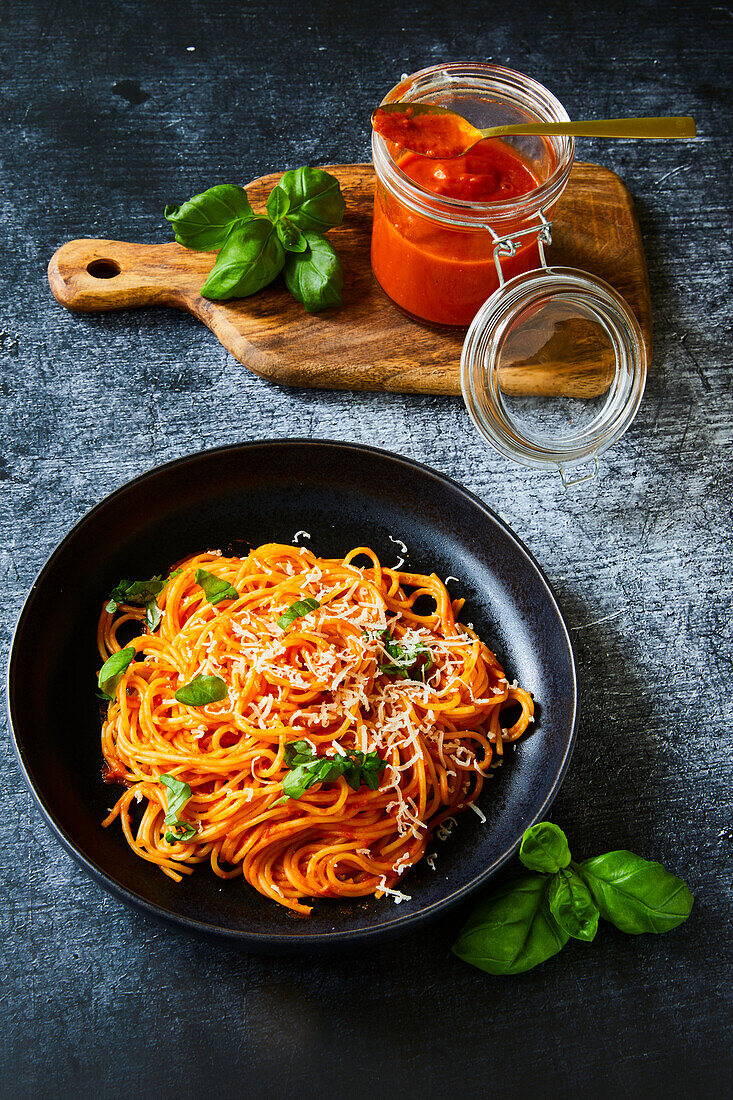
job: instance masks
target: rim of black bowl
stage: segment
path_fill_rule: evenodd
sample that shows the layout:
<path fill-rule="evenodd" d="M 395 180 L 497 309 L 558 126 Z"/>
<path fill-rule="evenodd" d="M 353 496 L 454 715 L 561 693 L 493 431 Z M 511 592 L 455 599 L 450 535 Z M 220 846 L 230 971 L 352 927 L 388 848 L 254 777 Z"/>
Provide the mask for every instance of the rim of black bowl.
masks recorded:
<path fill-rule="evenodd" d="M 251 440 L 192 452 L 154 467 L 125 482 L 104 497 L 78 520 L 57 545 L 35 577 L 21 608 L 12 636 L 6 679 L 6 708 L 15 755 L 24 779 L 41 814 L 60 843 L 94 880 L 129 905 L 157 919 L 205 936 L 223 937 L 255 952 L 282 953 L 363 945 L 399 936 L 409 929 L 426 925 L 473 895 L 510 860 L 519 847 L 521 836 L 472 880 L 417 912 L 393 915 L 388 919 L 361 929 L 336 930 L 309 935 L 302 922 L 293 928 L 293 935 L 263 933 L 223 927 L 173 912 L 122 885 L 88 857 L 67 834 L 46 804 L 25 764 L 13 717 L 12 696 L 17 639 L 38 586 L 68 543 L 105 508 L 117 498 L 145 480 L 199 458 L 253 448 L 301 445 L 341 449 L 376 455 L 415 470 L 449 487 L 485 514 L 490 522 L 499 526 L 514 544 L 517 551 L 535 571 L 541 581 L 562 629 L 570 657 L 572 700 L 572 720 L 565 750 L 542 804 L 533 815 L 526 828 L 542 820 L 557 794 L 567 771 L 576 741 L 578 712 L 578 689 L 576 659 L 569 631 L 551 584 L 534 556 L 507 523 L 483 501 L 455 480 L 420 462 L 371 445 L 327 439 L 288 436 Z"/>

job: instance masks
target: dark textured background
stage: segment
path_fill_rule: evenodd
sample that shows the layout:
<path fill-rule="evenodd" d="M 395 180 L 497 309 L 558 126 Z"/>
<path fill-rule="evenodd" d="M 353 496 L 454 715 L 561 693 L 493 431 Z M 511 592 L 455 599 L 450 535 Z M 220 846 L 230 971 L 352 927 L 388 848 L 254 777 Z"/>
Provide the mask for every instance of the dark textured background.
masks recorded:
<path fill-rule="evenodd" d="M 3 1095 L 18 1097 L 116 1097 L 122 1094 L 280 1097 L 385 1096 L 723 1096 L 731 1078 L 731 561 L 730 73 L 733 11 L 723 3 L 608 2 L 335 3 L 12 1 L 3 7 L 2 272 L 0 459 L 3 591 L 0 631 L 5 652 L 26 589 L 61 535 L 107 492 L 154 464 L 208 446 L 262 436 L 313 435 L 376 444 L 430 463 L 479 494 L 519 532 L 547 571 L 572 626 L 582 684 L 579 747 L 553 812 L 580 856 L 625 845 L 686 877 L 697 898 L 690 922 L 665 937 L 627 937 L 605 925 L 591 948 L 572 942 L 560 956 L 521 978 L 492 978 L 461 963 L 447 952 L 464 914 L 458 913 L 415 937 L 355 956 L 280 961 L 249 956 L 153 924 L 101 891 L 58 846 L 32 805 L 3 732 L 0 819 L 2 835 Z M 499 61 L 535 75 L 556 93 L 573 117 L 692 112 L 701 136 L 687 144 L 579 142 L 579 155 L 618 170 L 634 193 L 647 251 L 655 319 L 655 353 L 644 403 L 630 432 L 604 459 L 599 480 L 568 493 L 558 478 L 510 466 L 479 442 L 458 399 L 280 390 L 248 374 L 193 319 L 169 311 L 72 317 L 53 302 L 44 277 L 49 255 L 66 239 L 85 235 L 149 241 L 168 240 L 162 208 L 217 182 L 242 182 L 272 169 L 368 158 L 367 112 L 401 75 L 438 61 Z"/>

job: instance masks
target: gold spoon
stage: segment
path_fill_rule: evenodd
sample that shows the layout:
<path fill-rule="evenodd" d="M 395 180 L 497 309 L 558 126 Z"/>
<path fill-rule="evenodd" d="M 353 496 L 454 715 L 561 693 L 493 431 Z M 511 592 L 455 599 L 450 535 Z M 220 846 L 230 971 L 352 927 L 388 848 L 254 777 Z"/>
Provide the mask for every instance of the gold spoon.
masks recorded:
<path fill-rule="evenodd" d="M 487 138 L 521 135 L 568 136 L 639 139 L 680 139 L 696 137 L 696 126 L 693 117 L 650 117 L 555 123 L 522 123 L 479 129 L 452 110 L 435 105 L 401 101 L 376 108 L 372 115 L 372 126 L 377 133 L 401 147 L 430 158 L 451 158 L 466 153 L 477 143 Z"/>

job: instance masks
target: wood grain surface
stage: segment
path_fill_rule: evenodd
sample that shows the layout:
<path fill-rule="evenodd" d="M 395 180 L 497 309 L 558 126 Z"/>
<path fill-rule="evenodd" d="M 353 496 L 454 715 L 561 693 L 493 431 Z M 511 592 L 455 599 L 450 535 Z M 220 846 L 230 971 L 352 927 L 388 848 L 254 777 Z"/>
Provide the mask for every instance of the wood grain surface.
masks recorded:
<path fill-rule="evenodd" d="M 231 354 L 249 369 L 268 380 L 294 386 L 436 394 L 460 394 L 460 359 L 465 330 L 441 330 L 418 324 L 397 308 L 380 288 L 370 269 L 370 244 L 374 175 L 371 165 L 330 165 L 327 169 L 339 178 L 347 205 L 344 223 L 329 235 L 341 256 L 345 271 L 344 306 L 316 315 L 308 314 L 279 280 L 251 298 L 220 302 L 206 300 L 199 292 L 217 254 L 190 251 L 177 244 L 150 245 L 82 238 L 63 245 L 49 262 L 49 283 L 56 299 L 70 310 L 95 312 L 163 304 L 187 311 L 207 325 Z M 554 214 L 553 243 L 547 254 L 551 265 L 576 268 L 602 277 L 619 291 L 637 315 L 651 359 L 651 308 L 644 250 L 631 196 L 622 180 L 613 172 L 596 164 L 577 163 Z M 598 338 L 597 326 L 581 320 L 537 357 L 524 353 L 516 340 L 512 352 L 514 362 L 501 371 L 501 387 L 510 394 L 554 394 L 590 398 L 606 391 L 615 372 L 611 346 Z M 272 173 L 246 186 L 254 209 L 260 209 L 282 173 Z"/>

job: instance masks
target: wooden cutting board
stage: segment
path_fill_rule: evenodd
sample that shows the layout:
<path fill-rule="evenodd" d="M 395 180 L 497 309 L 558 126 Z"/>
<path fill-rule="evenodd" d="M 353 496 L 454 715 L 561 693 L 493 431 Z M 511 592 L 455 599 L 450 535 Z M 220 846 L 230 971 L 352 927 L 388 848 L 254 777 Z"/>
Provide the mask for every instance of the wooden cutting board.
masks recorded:
<path fill-rule="evenodd" d="M 339 178 L 346 201 L 346 214 L 342 226 L 328 234 L 342 259 L 345 273 L 344 307 L 310 316 L 279 281 L 250 298 L 227 302 L 210 302 L 198 294 L 215 259 L 215 253 L 192 252 L 175 243 L 152 245 L 93 239 L 74 240 L 64 245 L 53 255 L 48 268 L 49 285 L 58 302 L 72 310 L 93 312 L 163 304 L 188 311 L 206 324 L 230 353 L 246 367 L 270 381 L 294 386 L 441 394 L 460 394 L 460 354 L 466 331 L 433 329 L 409 319 L 386 297 L 371 273 L 370 252 L 374 175 L 371 165 L 336 165 L 327 169 Z M 572 267 L 600 276 L 618 290 L 637 315 L 651 359 L 651 309 L 645 257 L 632 199 L 623 181 L 612 171 L 592 163 L 575 163 L 565 192 L 554 212 L 553 243 L 547 254 L 550 265 Z M 566 393 L 591 397 L 609 387 L 608 365 L 589 353 L 581 332 L 569 347 L 563 348 L 562 361 L 509 372 L 505 390 L 516 393 Z M 261 209 L 280 172 L 255 179 L 246 189 L 255 210 Z"/>

